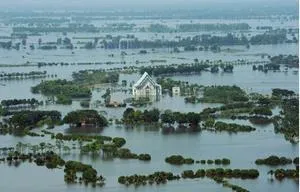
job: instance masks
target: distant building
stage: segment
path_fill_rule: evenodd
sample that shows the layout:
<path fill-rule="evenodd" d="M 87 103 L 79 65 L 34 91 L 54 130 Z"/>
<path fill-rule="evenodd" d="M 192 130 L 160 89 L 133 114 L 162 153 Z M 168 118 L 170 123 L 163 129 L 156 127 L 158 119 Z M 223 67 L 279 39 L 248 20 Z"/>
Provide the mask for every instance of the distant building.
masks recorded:
<path fill-rule="evenodd" d="M 136 98 L 145 97 L 149 98 L 154 97 L 158 98 L 161 96 L 162 90 L 161 86 L 155 82 L 147 72 L 145 72 L 139 80 L 133 85 L 132 90 L 133 96 Z"/>
<path fill-rule="evenodd" d="M 180 95 L 180 87 L 172 87 L 172 95 Z"/>

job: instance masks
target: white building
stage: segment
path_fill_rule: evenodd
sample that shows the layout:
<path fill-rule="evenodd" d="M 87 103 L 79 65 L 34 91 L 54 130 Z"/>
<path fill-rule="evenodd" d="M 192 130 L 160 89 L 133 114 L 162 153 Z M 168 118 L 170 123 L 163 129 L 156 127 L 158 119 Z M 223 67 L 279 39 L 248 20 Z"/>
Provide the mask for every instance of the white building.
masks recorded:
<path fill-rule="evenodd" d="M 133 85 L 132 90 L 133 95 L 135 98 L 146 97 L 151 98 L 149 97 L 154 97 L 159 98 L 157 97 L 161 96 L 162 90 L 161 86 L 155 82 L 147 72 L 145 72 L 139 80 Z"/>
<path fill-rule="evenodd" d="M 180 87 L 172 87 L 172 95 L 180 95 Z"/>

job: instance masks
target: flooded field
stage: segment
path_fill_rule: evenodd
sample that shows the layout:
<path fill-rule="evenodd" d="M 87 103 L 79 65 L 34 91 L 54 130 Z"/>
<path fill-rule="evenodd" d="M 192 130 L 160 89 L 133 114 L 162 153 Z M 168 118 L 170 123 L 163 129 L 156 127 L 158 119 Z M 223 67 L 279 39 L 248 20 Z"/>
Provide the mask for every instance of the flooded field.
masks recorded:
<path fill-rule="evenodd" d="M 95 187 L 82 184 L 65 184 L 63 169 L 51 169 L 26 162 L 18 164 L 11 164 L 0 162 L 0 185 L 1 191 L 43 191 L 47 192 L 58 191 L 72 192 L 77 191 L 106 191 L 110 192 L 125 191 L 139 191 L 144 192 L 157 191 L 164 192 L 195 191 L 233 191 L 208 178 L 186 179 L 170 181 L 166 184 L 139 186 L 126 186 L 118 183 L 118 177 L 123 175 L 148 174 L 158 171 L 164 171 L 180 174 L 184 170 L 208 169 L 218 167 L 234 169 L 257 169 L 260 173 L 259 178 L 252 180 L 236 179 L 232 178 L 227 180 L 232 184 L 238 185 L 250 191 L 268 191 L 279 192 L 284 191 L 295 192 L 299 190 L 298 180 L 289 179 L 277 180 L 271 180 L 268 172 L 273 168 L 294 169 L 294 164 L 272 167 L 265 165 L 256 165 L 254 160 L 272 155 L 294 158 L 299 156 L 299 144 L 287 141 L 282 133 L 275 133 L 273 123 L 261 125 L 251 123 L 246 119 L 219 118 L 218 121 L 253 126 L 256 131 L 235 133 L 211 131 L 204 129 L 198 132 L 192 132 L 164 134 L 158 125 L 128 125 L 115 123 L 116 119 L 121 120 L 125 109 L 130 106 L 114 108 L 105 106 L 102 97 L 108 87 L 111 91 L 111 100 L 121 103 L 126 99 L 133 97 L 131 85 L 139 79 L 141 75 L 138 71 L 127 74 L 119 72 L 119 81 L 115 84 L 93 85 L 89 109 L 94 109 L 112 121 L 106 127 L 97 129 L 70 128 L 69 124 L 57 125 L 48 131 L 54 133 L 92 135 L 100 135 L 126 138 L 125 147 L 138 154 L 145 153 L 151 154 L 151 161 L 140 161 L 136 159 L 122 159 L 105 157 L 100 154 L 82 154 L 78 149 L 72 149 L 68 154 L 62 152 L 61 156 L 65 161 L 73 160 L 92 165 L 102 175 L 106 178 L 104 187 Z M 285 43 L 273 45 L 251 45 L 249 49 L 243 45 L 221 46 L 221 52 L 203 51 L 182 51 L 176 54 L 172 48 L 164 48 L 146 49 L 148 54 L 140 54 L 140 49 L 107 49 L 99 48 L 88 50 L 79 48 L 79 44 L 72 50 L 63 49 L 49 50 L 22 48 L 18 50 L 0 49 L 0 74 L 36 71 L 46 71 L 50 76 L 43 79 L 0 80 L 0 100 L 17 99 L 29 99 L 34 98 L 45 103 L 34 110 L 55 110 L 60 111 L 63 117 L 73 110 L 87 109 L 81 106 L 82 99 L 73 99 L 72 105 L 64 105 L 52 103 L 44 104 L 52 97 L 32 93 L 31 88 L 46 80 L 65 79 L 72 81 L 72 74 L 81 70 L 120 68 L 133 66 L 142 67 L 160 65 L 183 64 L 193 63 L 197 59 L 201 61 L 216 61 L 220 60 L 231 62 L 239 60 L 269 62 L 268 56 L 285 55 L 299 55 L 298 43 Z M 299 79 L 298 68 L 286 68 L 283 64 L 279 70 L 270 70 L 266 72 L 253 70 L 251 63 L 243 65 L 234 65 L 233 72 L 229 73 L 221 71 L 217 73 L 206 71 L 196 74 L 182 74 L 168 75 L 169 78 L 202 86 L 235 85 L 241 87 L 247 95 L 254 92 L 267 96 L 272 95 L 272 89 L 276 88 L 290 90 L 298 94 L 299 90 Z M 131 20 L 126 22 L 134 24 L 138 28 L 152 24 L 164 24 L 171 27 L 184 23 L 248 23 L 252 29 L 241 33 L 237 30 L 238 35 L 244 34 L 251 36 L 264 33 L 256 28 L 262 26 L 271 26 L 275 28 L 298 28 L 298 21 L 290 21 L 259 19 L 229 20 L 206 19 L 200 20 L 164 19 L 160 20 Z M 168 110 L 184 113 L 192 112 L 199 113 L 208 108 L 220 108 L 224 103 L 205 102 L 187 103 L 184 96 L 172 96 L 168 94 L 163 94 L 160 99 L 147 105 L 133 108 L 143 111 L 156 108 L 162 111 Z M 165 162 L 165 158 L 175 154 L 200 159 L 214 159 L 226 157 L 232 161 L 230 165 L 220 165 L 198 164 L 174 166 Z M 15 146 L 18 142 L 36 144 L 42 142 L 55 144 L 55 139 L 51 139 L 49 135 L 43 137 L 19 136 L 7 135 L 0 135 L 0 147 Z M 140 39 L 173 39 L 177 36 L 185 37 L 209 33 L 211 32 L 162 33 L 135 32 L 127 32 Z M 39 37 L 46 41 L 56 41 L 58 37 L 63 37 L 61 33 L 45 33 L 40 36 L 29 36 L 26 43 L 37 45 Z M 76 42 L 76 37 L 92 37 L 109 35 L 100 31 L 99 33 L 68 33 L 67 36 Z M 60 66 L 62 65 L 37 67 L 38 62 L 74 63 L 74 65 Z M 9 35 L 12 31 L 12 26 L 2 24 L 0 26 L 0 36 Z M 90 22 L 98 27 L 114 23 L 120 23 L 119 20 L 103 21 L 95 20 Z M 272 108 L 273 116 L 280 114 L 281 107 Z M 71 146 L 79 145 L 77 141 L 64 141 Z M 123 32 L 113 32 L 108 34 L 114 36 L 127 34 Z M 218 31 L 210 34 L 217 35 L 226 35 L 227 32 Z M 33 128 L 32 132 L 41 133 L 41 128 Z M 121 86 L 123 79 L 128 82 L 126 86 Z M 161 62 L 151 62 L 151 60 L 164 60 Z M 92 63 L 81 65 L 77 63 Z M 5 156 L 0 152 L 0 157 Z M 95 105 L 101 100 L 101 104 Z M 126 55 L 121 54 L 125 51 Z M 110 62 L 115 64 L 106 64 Z"/>

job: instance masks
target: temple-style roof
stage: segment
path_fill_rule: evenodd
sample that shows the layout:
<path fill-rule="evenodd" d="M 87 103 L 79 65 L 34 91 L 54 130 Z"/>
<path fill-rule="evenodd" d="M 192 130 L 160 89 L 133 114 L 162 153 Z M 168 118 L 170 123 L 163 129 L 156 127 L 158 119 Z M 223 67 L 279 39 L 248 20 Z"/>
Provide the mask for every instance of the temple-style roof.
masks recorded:
<path fill-rule="evenodd" d="M 133 85 L 133 87 L 138 88 L 143 87 L 144 84 L 148 81 L 155 86 L 161 86 L 155 82 L 150 76 L 147 72 L 144 72 L 144 73 L 140 79 Z"/>

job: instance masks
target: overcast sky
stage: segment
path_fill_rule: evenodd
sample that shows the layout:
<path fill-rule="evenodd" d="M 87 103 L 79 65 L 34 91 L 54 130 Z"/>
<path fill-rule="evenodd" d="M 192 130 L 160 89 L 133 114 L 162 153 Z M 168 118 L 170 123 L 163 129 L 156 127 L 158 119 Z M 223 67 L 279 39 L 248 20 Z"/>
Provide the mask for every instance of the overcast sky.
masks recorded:
<path fill-rule="evenodd" d="M 31 8 L 52 8 L 56 9 L 77 8 L 85 8 L 104 9 L 111 8 L 120 9 L 124 8 L 128 9 L 141 8 L 145 9 L 160 8 L 190 8 L 219 6 L 225 6 L 227 7 L 234 6 L 232 7 L 241 6 L 245 7 L 250 5 L 271 6 L 289 5 L 298 6 L 299 0 L 0 0 L 0 8 L 11 8 L 20 9 Z"/>

